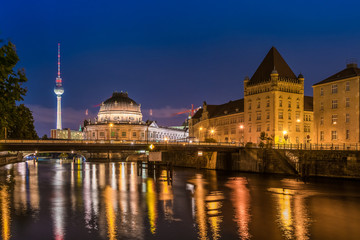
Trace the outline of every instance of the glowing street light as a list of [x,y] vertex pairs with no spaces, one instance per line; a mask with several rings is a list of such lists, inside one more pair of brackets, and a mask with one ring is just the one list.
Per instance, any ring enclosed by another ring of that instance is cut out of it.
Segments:
[[285,129],[283,132],[283,135],[286,135],[287,133],[287,131]]

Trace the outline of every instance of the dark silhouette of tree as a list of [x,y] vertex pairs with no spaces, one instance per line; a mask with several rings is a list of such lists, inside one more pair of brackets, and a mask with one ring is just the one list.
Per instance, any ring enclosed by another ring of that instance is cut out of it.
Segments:
[[[14,70],[15,67],[19,60],[16,50],[15,45],[9,42],[2,45],[0,49],[0,139],[4,139],[5,137],[15,139],[15,138],[22,139],[31,139],[38,138],[33,125],[34,122],[32,114],[30,110],[21,103],[18,107],[15,102],[22,101],[27,91],[27,90],[23,85],[27,80],[23,69]],[[4,42],[0,40],[0,44]]]

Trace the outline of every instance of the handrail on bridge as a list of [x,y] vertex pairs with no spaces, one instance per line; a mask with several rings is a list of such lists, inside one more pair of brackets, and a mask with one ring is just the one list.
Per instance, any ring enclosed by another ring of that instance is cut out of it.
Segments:
[[0,140],[0,145],[1,143],[16,144],[103,144],[126,145],[137,145],[135,144],[142,145],[152,144],[161,145],[169,145],[169,146],[173,145],[177,146],[181,145],[186,146],[212,146],[233,147],[239,147],[243,146],[239,143],[229,142],[218,142],[214,143],[204,142],[196,141],[198,142],[182,141],[161,141],[157,140],[157,141],[151,140],[153,141],[139,140],[10,140]]

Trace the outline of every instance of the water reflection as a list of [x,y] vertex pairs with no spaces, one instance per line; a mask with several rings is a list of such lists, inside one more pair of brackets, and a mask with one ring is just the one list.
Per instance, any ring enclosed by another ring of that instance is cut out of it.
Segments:
[[[292,179],[266,178],[262,176],[233,173],[220,174],[215,171],[184,169],[176,169],[171,175],[167,168],[138,168],[137,163],[86,163],[75,161],[56,160],[36,163],[32,161],[15,164],[0,168],[0,203],[1,239],[161,239],[236,239],[312,239],[328,239],[336,232],[336,238],[357,239],[359,221],[360,197],[358,191],[360,184],[347,182],[335,189],[318,184],[303,184]],[[349,192],[345,191],[349,185],[353,186]],[[325,229],[321,222],[327,222]],[[339,222],[342,228],[336,229]]]
[[[221,209],[223,204],[222,201],[224,197],[222,191],[208,191],[205,186],[205,185],[209,184],[204,179],[202,174],[196,174],[195,178],[190,180],[187,188],[192,191],[194,200],[191,202],[195,205],[193,213],[196,220],[198,231],[198,239],[208,239],[210,235],[211,239],[216,239],[220,238],[220,225],[222,221],[222,213]],[[217,185],[215,181],[211,181],[210,187],[217,190]],[[213,174],[211,179],[214,180]]]
[[65,233],[65,200],[64,183],[63,185],[64,177],[64,169],[62,165],[63,164],[59,164],[55,172],[52,183],[53,187],[53,196],[51,200],[51,206],[53,222],[54,232],[54,239],[59,240],[60,240],[64,239]]
[[231,192],[230,199],[232,203],[234,210],[234,220],[238,226],[238,232],[240,239],[244,239],[246,240],[251,238],[251,235],[249,231],[249,223],[251,218],[250,213],[250,193],[247,187],[247,179],[239,177],[240,178],[234,178],[229,180],[225,185],[232,190]]
[[0,196],[1,210],[1,214],[2,234],[2,239],[5,240],[10,239],[11,235],[10,230],[10,224],[11,220],[10,213],[10,205],[9,200],[10,202],[8,188],[7,186],[2,186],[0,189]]
[[278,212],[277,215],[277,221],[280,226],[282,232],[285,239],[310,239],[310,235],[309,230],[311,222],[311,219],[308,212],[306,204],[306,199],[310,196],[314,194],[310,191],[297,191],[296,188],[303,183],[292,181],[288,182],[288,184],[292,185],[291,187],[296,189],[282,188],[269,188],[268,191],[272,192],[275,199]]

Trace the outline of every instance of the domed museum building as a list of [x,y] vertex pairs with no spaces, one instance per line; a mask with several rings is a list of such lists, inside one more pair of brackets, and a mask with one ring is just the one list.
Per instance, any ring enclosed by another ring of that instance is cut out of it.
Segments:
[[92,140],[126,140],[149,141],[186,141],[188,138],[188,130],[184,127],[161,127],[157,125],[155,121],[148,121],[144,122],[142,118],[143,118],[141,111],[141,105],[137,103],[132,99],[128,97],[128,93],[124,92],[114,92],[111,98],[108,99],[101,104],[99,112],[94,122],[89,121],[85,121],[84,126],[84,133],[85,139]]

